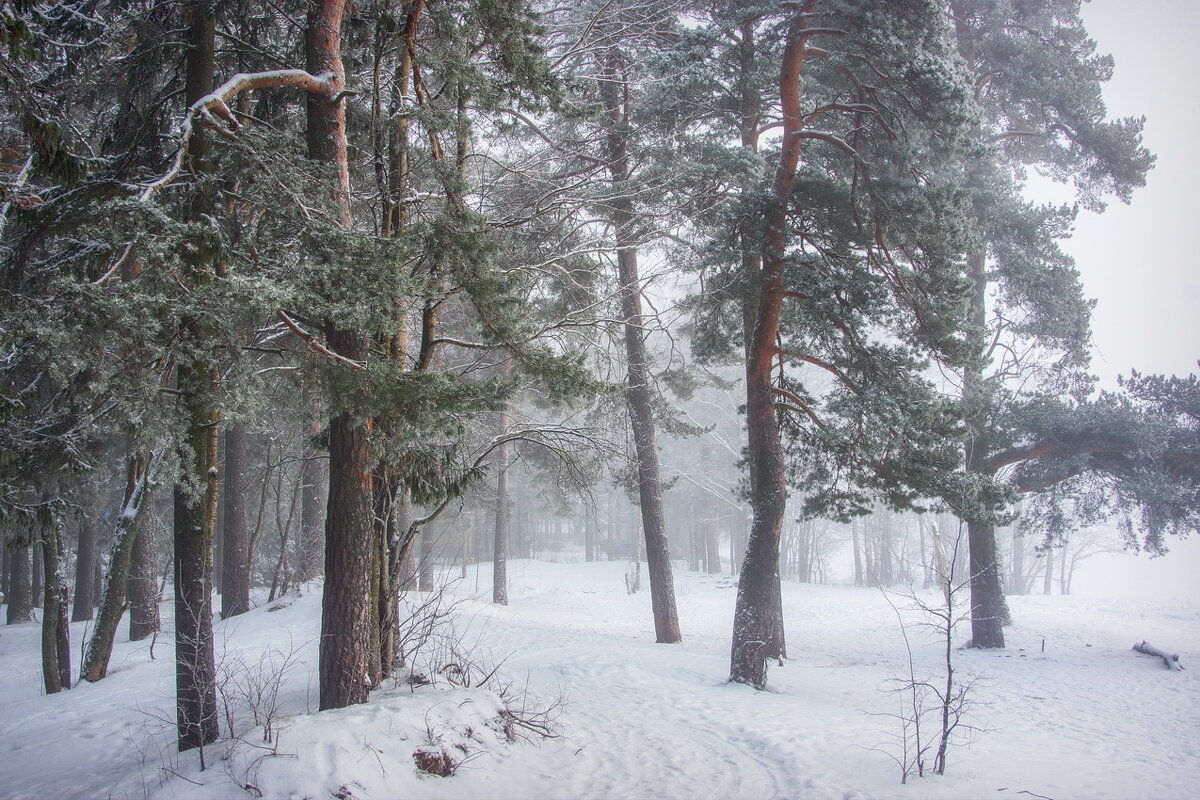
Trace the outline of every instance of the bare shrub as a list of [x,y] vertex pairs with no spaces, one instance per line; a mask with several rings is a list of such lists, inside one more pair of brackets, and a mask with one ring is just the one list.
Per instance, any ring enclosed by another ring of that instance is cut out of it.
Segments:
[[226,721],[226,727],[232,737],[237,735],[239,718],[248,713],[253,727],[263,727],[262,741],[266,744],[274,743],[279,721],[286,711],[281,694],[283,686],[299,662],[300,648],[293,646],[286,650],[275,647],[263,651],[255,662],[247,663],[240,653],[223,659],[218,667],[218,693]]
[[[501,671],[506,659],[496,661],[488,657],[478,635],[469,640],[457,625],[463,600],[451,594],[449,585],[442,585],[437,590],[414,597],[410,594],[402,596],[397,633],[397,663],[408,668],[407,679],[397,675],[397,680],[406,680],[411,688],[421,685],[441,685],[490,691],[499,698],[503,707],[499,715],[489,722],[489,726],[507,740],[556,738],[562,734],[559,721],[564,705],[563,691],[548,701],[531,692],[527,682],[520,684],[502,677]],[[441,746],[440,738],[430,731],[429,746]]]
[[891,678],[891,691],[901,699],[900,712],[882,715],[895,719],[900,726],[895,736],[899,752],[887,752],[900,768],[902,785],[912,776],[923,777],[929,772],[940,775],[946,774],[948,752],[954,736],[977,732],[980,728],[967,722],[977,681],[973,678],[964,681],[956,672],[954,636],[959,625],[970,618],[970,603],[960,603],[961,598],[969,591],[970,577],[956,584],[953,579],[954,566],[959,556],[958,541],[949,557],[939,564],[935,572],[944,604],[933,604],[914,593],[906,594],[907,610],[919,612],[920,621],[917,626],[933,633],[941,652],[939,668],[933,675],[918,675],[909,634],[910,625],[887,591],[882,592],[897,617],[906,652],[906,674]]

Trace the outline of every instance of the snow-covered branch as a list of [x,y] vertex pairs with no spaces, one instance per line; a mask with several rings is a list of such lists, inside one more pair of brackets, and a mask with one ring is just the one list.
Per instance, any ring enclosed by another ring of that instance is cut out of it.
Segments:
[[252,73],[237,73],[212,92],[200,98],[190,106],[181,125],[180,144],[171,168],[163,176],[144,186],[139,198],[144,203],[161,189],[176,179],[183,170],[190,143],[195,133],[197,124],[205,125],[225,136],[229,136],[240,127],[229,105],[230,101],[243,92],[262,88],[286,86],[300,88],[310,93],[332,97],[341,90],[342,83],[331,71],[315,75],[300,69],[284,69]]

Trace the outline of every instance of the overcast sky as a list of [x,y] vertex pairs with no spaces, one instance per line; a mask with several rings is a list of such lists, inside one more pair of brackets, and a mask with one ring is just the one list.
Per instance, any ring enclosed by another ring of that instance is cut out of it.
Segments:
[[1200,47],[1200,3],[1196,0],[1094,0],[1084,4],[1084,23],[1101,50],[1116,58],[1115,75],[1103,91],[1112,117],[1146,116],[1145,143],[1158,159],[1145,188],[1137,192],[1129,206],[1114,202],[1103,215],[1083,214],[1068,250],[1075,256],[1088,294],[1098,300],[1094,315],[1094,369],[1105,386],[1112,386],[1117,374],[1127,374],[1131,367],[1148,373],[1195,374],[1200,353],[1200,281],[1195,240],[1200,234],[1200,203],[1200,147],[1196,141],[1200,125]]
[[[1098,300],[1093,319],[1095,344],[1093,368],[1104,386],[1113,387],[1116,376],[1134,368],[1146,373],[1195,374],[1200,353],[1200,272],[1195,241],[1200,235],[1200,140],[1200,0],[1094,0],[1084,4],[1083,15],[1088,31],[1101,49],[1116,58],[1115,76],[1104,92],[1111,116],[1146,116],[1145,143],[1158,159],[1145,188],[1136,193],[1129,207],[1114,202],[1103,215],[1083,214],[1068,250],[1075,256],[1088,294]],[[1200,537],[1175,543],[1168,557],[1152,560],[1127,556],[1100,556],[1082,572],[1075,588],[1081,593],[1120,594],[1135,592],[1159,595],[1193,607],[1200,601]]]

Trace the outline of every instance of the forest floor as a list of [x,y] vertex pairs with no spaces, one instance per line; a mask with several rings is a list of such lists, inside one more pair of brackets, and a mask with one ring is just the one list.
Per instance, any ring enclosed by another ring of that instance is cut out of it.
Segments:
[[[50,697],[41,694],[37,624],[0,627],[0,797],[13,798],[398,798],[986,798],[1117,798],[1194,796],[1200,777],[1200,607],[1195,603],[1031,596],[1010,598],[1014,617],[1005,651],[955,650],[959,678],[974,679],[972,733],[954,737],[946,775],[899,781],[900,698],[892,681],[907,674],[908,656],[894,609],[879,589],[784,584],[789,660],[771,670],[767,693],[725,683],[735,584],[732,578],[675,571],[684,643],[653,644],[649,593],[626,594],[624,563],[513,561],[509,607],[490,605],[489,564],[452,584],[458,639],[481,665],[500,665],[495,676],[534,711],[557,704],[557,738],[508,741],[496,721],[502,702],[493,690],[450,685],[451,669],[428,686],[390,680],[363,706],[316,714],[316,670],[320,585],[309,586],[273,611],[264,602],[244,616],[216,623],[216,648],[230,705],[220,723],[239,735],[206,748],[207,770],[199,770],[199,754],[173,752],[173,667],[169,617],[157,642],[128,643],[122,627],[107,679]],[[918,677],[938,677],[941,652],[902,592],[890,597],[906,620]],[[450,778],[418,773],[412,753],[423,748],[464,761]],[[1142,639],[1179,653],[1187,671],[1177,672],[1129,648]],[[456,661],[444,642],[416,658],[418,667]],[[250,711],[275,711],[270,745]],[[76,659],[85,625],[71,626]],[[919,595],[935,605],[936,592]]]

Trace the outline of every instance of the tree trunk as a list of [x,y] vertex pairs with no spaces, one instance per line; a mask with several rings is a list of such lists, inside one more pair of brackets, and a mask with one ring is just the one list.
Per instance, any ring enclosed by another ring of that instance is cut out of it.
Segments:
[[224,473],[225,483],[223,525],[224,544],[222,551],[223,590],[221,596],[221,618],[226,619],[249,611],[251,566],[248,562],[248,536],[245,500],[246,488],[247,435],[244,424],[234,422],[229,424],[225,431],[224,454]]
[[94,632],[89,642],[81,673],[83,679],[94,682],[105,678],[117,629],[124,611],[127,586],[134,543],[145,510],[149,507],[153,488],[151,469],[153,454],[146,451],[136,451],[127,458],[127,479],[123,502],[118,517],[110,549],[108,570],[104,580]]
[[1048,546],[1045,550],[1045,571],[1043,581],[1043,594],[1048,595],[1052,594],[1052,586],[1054,570],[1054,566],[1053,549]]
[[[989,648],[1003,648],[1005,644],[1002,627],[1009,617],[1001,583],[994,525],[988,520],[967,518],[970,575],[972,640],[974,647]],[[964,371],[964,400],[978,409],[971,419],[970,435],[965,445],[966,469],[991,479],[993,475],[987,471],[985,464],[989,451],[986,423],[987,392],[983,372],[985,342],[979,341],[977,354]],[[986,333],[986,298],[987,292],[986,253],[982,248],[968,255],[968,268],[972,283],[972,325],[977,339]]]
[[996,554],[994,526],[980,523],[968,523],[968,542],[970,573],[972,646],[980,648],[1004,648],[1003,626],[1007,615],[1007,605],[1002,591]]
[[79,528],[71,622],[92,620],[96,599],[95,573],[98,554],[97,549],[98,542],[97,529],[91,509],[85,509],[85,515]]
[[297,580],[301,582],[311,580],[320,573],[323,556],[323,524],[322,513],[323,460],[312,442],[320,435],[320,426],[314,422],[308,432],[308,436],[304,449],[304,461],[301,471],[302,478],[301,501],[301,525],[298,551]]
[[[364,679],[368,668],[368,651],[371,641],[369,626],[369,573],[371,562],[371,507],[372,485],[370,456],[367,448],[365,422],[344,414],[330,421],[330,483],[326,522],[325,581],[322,610],[322,634],[320,650],[320,710],[366,702],[369,687]],[[345,354],[351,347],[343,341],[339,352]]]
[[[187,431],[180,452],[181,469],[190,480],[176,485],[174,492],[174,557],[177,741],[180,752],[200,747],[203,766],[203,747],[216,739],[219,730],[216,709],[216,678],[212,631],[212,544],[218,493],[218,406],[219,371],[200,354],[182,361],[177,368],[177,390]],[[214,22],[209,4],[198,0],[193,3],[186,68],[185,100],[189,106],[213,90],[214,78]],[[213,279],[213,255],[203,243],[186,254],[186,280],[193,285],[203,285]],[[208,319],[190,318],[183,323],[184,335],[201,353],[215,336]],[[189,151],[191,170],[204,175],[211,146],[202,131],[193,138]],[[212,199],[199,190],[193,198],[194,214],[211,213]]]
[[784,658],[783,621],[778,569],[779,541],[786,508],[787,494],[784,457],[773,393],[771,369],[775,357],[785,279],[788,199],[794,184],[799,155],[799,137],[794,135],[803,126],[800,104],[800,76],[809,37],[808,16],[816,0],[806,0],[795,12],[785,38],[779,81],[783,126],[780,159],[765,211],[761,274],[748,276],[750,284],[758,288],[753,329],[746,364],[748,460],[753,518],[739,582],[732,635],[730,680],[764,689],[769,661]]
[[[508,486],[509,458],[509,445],[505,443],[496,448],[495,457],[497,477],[493,567],[493,602],[502,605],[508,605],[507,565],[510,531],[510,502]],[[502,434],[507,428],[509,423],[507,410],[500,413],[497,425]],[[505,359],[506,372],[511,361]]]
[[1025,553],[1024,540],[1019,531],[1014,527],[1012,531],[1012,549],[1010,591],[1014,594],[1023,595],[1028,593],[1028,582],[1025,573]]
[[430,592],[434,590],[435,584],[435,569],[436,565],[435,554],[436,539],[433,524],[426,524],[421,527],[419,534],[420,540],[420,555],[417,567],[419,575],[418,580],[418,590],[422,592]]
[[625,193],[630,177],[628,153],[629,102],[623,59],[620,49],[614,46],[607,53],[602,71],[601,88],[608,116],[607,153],[612,184],[618,196],[610,203],[611,215],[616,231],[617,257],[628,372],[626,394],[638,469],[638,486],[656,637],[658,643],[675,643],[681,641],[665,519],[653,411],[651,379],[643,332],[645,323],[642,308],[642,292],[639,277],[633,202]]
[[[399,574],[399,587],[402,592],[412,591],[418,589],[419,558],[416,546],[403,547],[400,553],[401,560],[398,566]],[[411,498],[407,487],[401,487],[397,495],[398,508],[396,514],[396,529],[403,534],[407,532],[411,523]]]
[[10,578],[12,559],[12,550],[2,536],[0,536],[0,593],[6,597],[10,594]]
[[47,694],[53,694],[71,688],[71,656],[69,640],[68,605],[68,592],[64,574],[66,552],[61,527],[57,520],[53,520],[42,526],[41,547],[43,555],[44,575],[43,617],[41,635],[42,664],[44,687]]
[[586,562],[593,562],[597,561],[597,541],[598,527],[597,510],[594,504],[590,500],[586,502],[585,512],[585,529],[584,533],[585,545],[585,558]]
[[[369,688],[365,679],[371,647],[369,581],[371,559],[373,483],[371,458],[368,445],[370,421],[357,411],[366,402],[361,389],[351,399],[351,409],[335,416],[329,424],[330,473],[325,532],[325,584],[322,607],[322,629],[320,647],[320,710],[332,709],[366,701]],[[344,103],[333,101],[346,85],[339,41],[345,7],[344,0],[322,0],[310,6],[306,21],[305,40],[306,66],[310,74],[331,74],[329,95],[307,94],[307,134],[309,158],[332,166],[337,176],[332,194],[343,227],[348,230],[352,224]],[[362,331],[325,324],[326,338],[332,351],[360,364],[368,355],[368,339]]]
[[207,745],[217,738],[216,683],[212,628],[211,587],[212,534],[215,521],[218,484],[217,424],[218,416],[215,400],[217,373],[209,364],[192,362],[178,367],[178,384],[189,428],[188,442],[180,457],[186,469],[200,480],[201,495],[197,496],[184,485],[176,486],[174,494],[174,587],[178,747],[182,751]]
[[367,675],[370,688],[378,686],[382,677],[382,657],[384,621],[387,612],[388,598],[391,594],[387,579],[387,564],[388,518],[390,514],[389,479],[383,466],[377,463],[372,473],[372,500],[373,504],[368,577],[368,628],[369,644],[367,656]]
[[852,546],[854,569],[854,576],[855,586],[864,586],[864,575],[861,551],[861,547],[859,531],[860,527],[860,521],[856,519],[851,521]]
[[126,588],[130,611],[130,622],[129,631],[130,641],[141,641],[159,630],[160,626],[158,606],[159,596],[157,578],[157,544],[152,526],[143,524],[137,526],[130,562],[129,578]]
[[35,540],[30,547],[31,565],[31,597],[32,605],[36,608],[42,608],[44,600],[44,580],[43,550],[40,541]]
[[30,544],[23,543],[10,546],[11,554],[9,585],[9,591],[6,597],[7,609],[6,624],[18,624],[36,621],[32,593],[32,582]]
[[706,570],[708,574],[720,575],[722,571],[719,535],[717,521],[712,515],[713,511],[710,507],[710,513],[704,520],[702,524],[702,532],[706,554]]

